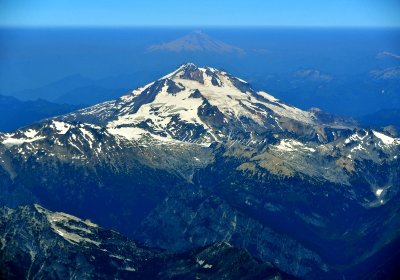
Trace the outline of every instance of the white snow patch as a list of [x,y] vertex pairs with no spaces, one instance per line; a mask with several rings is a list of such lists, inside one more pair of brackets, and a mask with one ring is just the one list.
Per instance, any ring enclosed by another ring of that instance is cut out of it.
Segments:
[[308,147],[306,146],[302,143],[298,141],[290,139],[283,139],[278,145],[272,146],[274,148],[279,150],[288,152],[301,151],[315,152],[316,150],[313,148]]
[[108,256],[115,258],[126,261],[133,261],[131,259],[123,257],[123,256],[111,254]]
[[[110,127],[106,130],[111,134],[121,136],[128,140],[135,141],[140,141],[146,139],[145,143],[153,145],[167,144],[165,143],[180,145],[186,145],[190,143],[173,139],[169,136],[165,137],[154,134],[140,128],[136,127],[126,127],[114,128]],[[210,144],[204,143],[199,143],[198,145],[207,147]],[[140,147],[147,147],[148,145],[140,143]]]
[[350,151],[351,152],[355,152],[353,151],[361,150],[359,151],[364,150],[365,152],[365,148],[360,144],[362,143],[358,144],[355,148],[354,146]]
[[129,140],[136,140],[140,139],[143,135],[147,134],[148,132],[140,128],[136,127],[125,127],[113,128],[111,127],[106,130],[111,134],[114,135],[124,136],[123,137]]
[[236,77],[234,77],[234,78],[243,83],[248,84],[248,82],[240,78]]
[[129,271],[136,271],[136,269],[132,267],[125,267],[124,270]]
[[[15,134],[6,134],[6,138],[1,143],[8,147],[21,145],[25,143],[30,143],[46,138],[43,136],[36,136],[28,138],[14,138],[15,136]],[[33,134],[28,132],[28,135],[32,135]]]
[[71,125],[67,123],[59,121],[53,120],[52,123],[52,127],[57,130],[57,133],[60,134],[64,134],[70,129]]
[[399,139],[394,138],[386,135],[382,133],[375,131],[373,131],[373,133],[376,137],[380,139],[384,145],[395,145],[400,143]]
[[196,257],[196,262],[201,266],[204,268],[208,269],[213,267],[213,265],[205,263],[205,260],[197,259]]
[[376,196],[379,197],[380,197],[382,193],[384,190],[385,189],[377,189],[375,192]]
[[345,144],[348,144],[354,141],[363,140],[367,135],[368,137],[368,133],[367,132],[364,136],[360,136],[358,133],[354,133],[354,134],[350,136],[350,137],[345,140]]
[[90,132],[84,128],[79,128],[79,129],[82,133],[83,134],[85,139],[88,141],[90,148],[94,147],[93,146],[93,141],[95,140],[94,137],[91,132]]
[[28,138],[34,138],[38,133],[39,132],[33,129],[28,129],[28,130],[24,132],[24,135]]

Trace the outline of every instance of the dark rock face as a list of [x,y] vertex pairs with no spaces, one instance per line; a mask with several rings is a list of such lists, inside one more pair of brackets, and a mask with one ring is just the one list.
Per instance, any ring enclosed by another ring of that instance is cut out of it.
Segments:
[[196,81],[202,84],[204,84],[204,79],[201,71],[194,65],[189,64],[183,68],[183,74],[180,75],[181,78],[191,80]]
[[[156,82],[144,91],[143,93],[134,104],[131,110],[132,113],[136,113],[139,109],[142,104],[150,103],[150,102],[154,101],[155,98],[157,93],[161,90],[165,83],[164,79]],[[173,93],[177,90],[169,84],[169,88],[171,88],[171,92]]]
[[191,93],[190,97],[193,98],[200,98],[202,97],[201,92],[197,89],[192,92],[194,93]]
[[252,256],[275,265],[287,273],[307,279],[338,279],[350,275],[354,278],[373,274],[375,267],[365,264],[372,258],[376,266],[386,266],[386,260],[377,256],[389,247],[396,253],[395,245],[399,237],[400,217],[399,210],[400,139],[383,132],[359,128],[351,122],[327,115],[318,110],[304,111],[288,105],[263,92],[254,92],[245,82],[217,69],[186,64],[167,76],[114,101],[107,102],[28,127],[11,134],[0,134],[0,204],[11,207],[33,203],[38,203],[49,209],[66,212],[84,218],[89,218],[102,226],[116,230],[147,245],[181,253],[223,242],[246,249]]
[[174,82],[170,80],[167,80],[167,84],[168,88],[167,87],[167,92],[175,95],[176,94],[181,91],[184,90],[184,87],[180,85],[178,85]]
[[236,88],[238,88],[241,92],[245,93],[248,92],[252,92],[253,90],[250,85],[246,82],[242,81],[235,77],[231,76],[230,75],[230,80]]
[[245,251],[234,247],[227,243],[218,243],[199,249],[180,254],[170,254],[158,249],[143,246],[132,241],[113,231],[106,230],[88,221],[81,220],[73,216],[63,213],[49,211],[38,205],[20,207],[16,209],[0,208],[0,246],[0,278],[5,279],[70,279],[74,278],[85,279],[190,279],[242,279],[292,279],[268,263],[263,263],[253,258]]
[[210,69],[206,69],[205,74],[210,77],[211,77],[211,82],[213,86],[219,86],[219,88],[222,84],[222,83],[218,76],[215,72],[216,71],[211,71]]
[[[304,247],[300,243],[286,235],[281,234],[240,212],[218,197],[201,192],[193,196],[191,191],[181,192],[178,197],[170,197],[160,206],[148,216],[137,233],[137,238],[149,244],[175,251],[184,251],[194,247],[199,247],[223,240],[248,249],[250,253],[260,258],[277,262],[287,273],[304,277],[328,275],[326,266],[318,255]],[[291,248],[283,253],[283,248]],[[298,266],[293,266],[293,263],[298,263]]]
[[218,108],[218,107],[211,105],[209,101],[207,99],[203,98],[203,103],[201,107],[199,107],[197,114],[206,124],[212,124],[217,128],[221,130],[223,130],[226,123],[224,123],[224,116]]

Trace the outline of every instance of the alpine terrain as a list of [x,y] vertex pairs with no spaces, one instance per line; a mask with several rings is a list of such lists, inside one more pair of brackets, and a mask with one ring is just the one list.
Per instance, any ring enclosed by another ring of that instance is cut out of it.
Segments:
[[198,278],[205,279],[230,279],[239,278],[246,279],[263,278],[280,279],[284,276],[290,280],[290,276],[280,272],[270,264],[260,262],[251,257],[245,250],[235,248],[228,243],[222,242],[181,254],[169,254],[164,251],[142,246],[122,236],[115,232],[103,229],[87,220],[83,221],[73,216],[63,213],[49,211],[38,205],[32,206],[22,206],[15,210],[4,208],[0,211],[1,219],[1,233],[5,238],[0,259],[1,277],[5,279],[96,279],[164,279],[181,278],[192,279]]
[[376,279],[395,275],[400,245],[400,139],[385,132],[361,128],[355,122],[327,114],[317,109],[304,111],[289,105],[262,91],[255,92],[248,83],[222,70],[188,63],[181,66],[171,73],[120,98],[37,123],[11,133],[0,134],[0,213],[0,268],[8,278],[28,278],[59,277],[82,278],[176,277],[205,279],[211,277],[230,279],[263,279],[271,277],[310,279]]

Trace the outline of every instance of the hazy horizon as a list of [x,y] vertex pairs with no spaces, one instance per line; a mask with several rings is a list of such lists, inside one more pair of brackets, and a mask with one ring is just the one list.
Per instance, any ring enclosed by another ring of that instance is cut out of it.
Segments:
[[295,26],[322,27],[400,27],[400,3],[395,0],[377,1],[373,0],[333,1],[317,1],[313,0],[297,1],[293,0],[267,1],[257,0],[249,2],[243,1],[215,1],[207,0],[199,2],[184,2],[175,0],[164,1],[154,0],[143,2],[122,0],[115,2],[90,0],[90,1],[63,0],[59,1],[39,0],[34,2],[25,0],[13,1],[6,0],[0,3],[0,26],[97,26],[101,27],[108,26],[113,27],[136,26],[243,26],[252,27],[256,26],[287,27]]

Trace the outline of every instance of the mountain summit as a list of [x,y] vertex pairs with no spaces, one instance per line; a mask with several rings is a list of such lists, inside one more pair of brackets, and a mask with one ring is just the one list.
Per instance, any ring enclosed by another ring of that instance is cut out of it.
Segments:
[[169,42],[151,46],[147,49],[150,51],[155,51],[180,52],[200,52],[223,53],[230,53],[243,54],[246,52],[240,48],[226,43],[211,37],[201,31],[193,31],[185,36]]

